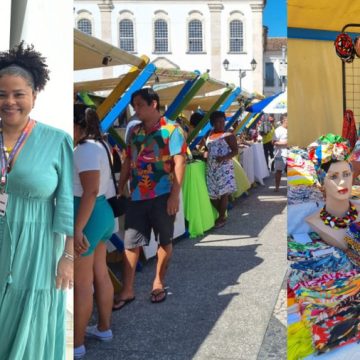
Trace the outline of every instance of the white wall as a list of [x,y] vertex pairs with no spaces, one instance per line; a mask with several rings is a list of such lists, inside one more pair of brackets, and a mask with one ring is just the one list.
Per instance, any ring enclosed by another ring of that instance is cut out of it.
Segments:
[[[25,12],[24,22],[22,28],[22,32],[19,32],[19,38],[25,40],[26,43],[34,44],[36,50],[40,52],[43,56],[47,58],[47,63],[50,70],[50,80],[43,91],[39,93],[35,107],[31,115],[34,119],[62,129],[72,135],[73,131],[73,5],[72,0],[51,1],[45,0],[28,0]],[[21,24],[16,24],[17,30],[21,29]]]
[[[191,1],[148,1],[144,0],[134,1],[119,1],[113,0],[114,7],[111,12],[112,30],[112,45],[119,46],[118,31],[120,12],[126,10],[131,12],[135,20],[135,28],[136,56],[147,55],[151,61],[158,57],[165,57],[177,65],[183,70],[204,72],[210,68],[210,76],[214,77],[215,69],[211,69],[212,57],[217,56],[220,61],[220,69],[216,69],[217,73],[222,74],[216,79],[239,86],[239,76],[238,71],[225,71],[222,66],[222,62],[227,58],[230,63],[230,68],[251,69],[250,61],[255,57],[255,47],[262,55],[262,43],[254,44],[254,35],[262,32],[262,16],[256,18],[250,4],[260,4],[260,0],[245,0],[235,1],[225,0],[221,1],[223,7],[220,13],[221,24],[219,24],[222,40],[219,54],[211,54],[211,31],[214,26],[211,22],[210,10],[208,4],[214,2],[197,0]],[[194,10],[201,12],[204,18],[204,54],[187,54],[187,20],[189,12]],[[244,53],[238,54],[228,54],[228,21],[232,11],[241,11],[244,15],[245,49]],[[165,10],[169,19],[169,42],[170,52],[166,54],[153,54],[153,21],[154,13],[159,10]],[[101,14],[98,5],[101,1],[74,0],[74,18],[78,18],[78,12],[83,9],[88,10],[92,14],[94,22],[93,35],[98,37],[101,32]],[[255,72],[246,72],[246,76],[242,80],[242,87],[249,91],[255,91],[262,92],[262,77],[263,70],[262,59],[255,58],[258,64]],[[86,75],[75,74],[75,80],[84,80]],[[89,71],[87,79],[95,79],[95,72]],[[118,76],[123,70],[115,69],[113,75]]]
[[[265,86],[265,80],[264,83],[264,95],[266,96],[270,96],[278,93],[282,91],[282,85],[280,79],[280,70],[281,62],[283,62],[283,55],[281,50],[277,51],[269,51],[265,53],[264,60],[264,67],[265,67],[265,63],[272,62],[274,65],[274,85],[273,87],[269,87]],[[265,76],[265,69],[264,70],[264,78]],[[286,89],[286,85],[285,84],[285,88],[284,91]]]
[[1,33],[0,40],[0,50],[8,49],[9,45],[10,37],[10,29],[11,7],[11,0],[1,0],[0,3],[0,35]]

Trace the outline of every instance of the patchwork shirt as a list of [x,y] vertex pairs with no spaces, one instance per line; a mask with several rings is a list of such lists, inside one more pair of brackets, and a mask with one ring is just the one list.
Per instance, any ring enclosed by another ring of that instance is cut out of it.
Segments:
[[131,196],[133,201],[146,200],[170,193],[172,187],[174,166],[173,155],[186,155],[187,151],[187,146],[182,129],[172,121],[162,117],[158,123],[148,132],[146,132],[142,123],[133,127],[130,134],[127,149],[127,155],[130,160],[131,165],[130,184]]

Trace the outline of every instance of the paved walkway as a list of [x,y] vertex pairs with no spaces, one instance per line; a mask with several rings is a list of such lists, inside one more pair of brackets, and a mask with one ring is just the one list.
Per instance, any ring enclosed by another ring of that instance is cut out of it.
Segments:
[[114,340],[109,343],[103,343],[93,340],[87,340],[87,359],[164,360],[219,360],[286,359],[286,319],[284,278],[286,271],[286,195],[285,180],[279,193],[274,193],[273,176],[265,181],[265,186],[259,186],[250,190],[248,196],[237,200],[229,214],[228,224],[223,228],[211,231],[203,237],[195,239],[182,239],[175,243],[173,259],[169,268],[167,280],[169,294],[167,300],[160,304],[150,304],[149,297],[156,261],[150,260],[136,276],[136,300],[118,312],[113,313],[113,324]]

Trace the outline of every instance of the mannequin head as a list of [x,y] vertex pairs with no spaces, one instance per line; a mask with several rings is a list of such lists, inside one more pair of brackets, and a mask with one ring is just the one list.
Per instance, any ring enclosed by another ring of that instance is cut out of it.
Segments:
[[353,173],[350,164],[346,161],[334,161],[336,162],[331,162],[329,166],[326,166],[325,173],[326,174],[323,181],[323,185],[326,197],[327,200],[348,201],[349,197],[351,196],[352,180]]

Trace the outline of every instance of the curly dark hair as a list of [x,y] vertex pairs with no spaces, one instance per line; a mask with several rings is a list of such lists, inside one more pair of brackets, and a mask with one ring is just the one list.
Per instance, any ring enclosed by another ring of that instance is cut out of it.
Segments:
[[38,91],[42,90],[49,79],[49,72],[48,67],[45,61],[47,59],[38,52],[34,50],[34,45],[28,45],[25,47],[24,41],[21,41],[19,45],[13,48],[8,51],[0,52],[0,70],[12,65],[16,65],[28,71],[32,75],[34,82],[34,89]]
[[225,121],[226,117],[226,116],[224,112],[222,111],[215,111],[210,114],[210,122],[211,126],[214,126],[214,123],[217,118],[223,118]]

